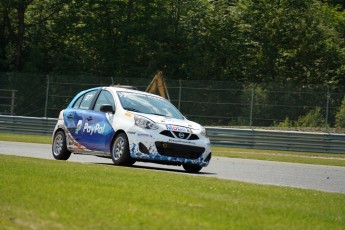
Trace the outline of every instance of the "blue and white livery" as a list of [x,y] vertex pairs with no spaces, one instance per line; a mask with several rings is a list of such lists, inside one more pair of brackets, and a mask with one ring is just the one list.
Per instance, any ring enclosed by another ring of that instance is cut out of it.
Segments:
[[112,158],[115,165],[131,165],[138,161],[143,161],[176,165],[182,165],[186,171],[195,173],[208,165],[211,158],[210,140],[206,136],[206,130],[200,125],[187,119],[167,100],[159,96],[131,89],[110,86],[112,87],[98,87],[79,92],[65,109],[61,111],[53,135],[52,153],[56,160],[67,160],[72,153],[93,155]]

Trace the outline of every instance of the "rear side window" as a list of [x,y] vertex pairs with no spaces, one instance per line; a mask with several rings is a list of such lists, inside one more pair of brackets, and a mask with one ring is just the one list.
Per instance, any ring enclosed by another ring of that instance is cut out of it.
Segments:
[[78,109],[76,108],[80,108],[79,107],[84,95],[80,97],[79,97],[77,101],[74,103],[73,108]]
[[[89,109],[90,106],[95,95],[97,91],[93,91],[86,93],[82,99],[81,103],[80,104],[79,109]],[[79,100],[75,103],[78,104],[76,103],[80,100],[78,99]]]

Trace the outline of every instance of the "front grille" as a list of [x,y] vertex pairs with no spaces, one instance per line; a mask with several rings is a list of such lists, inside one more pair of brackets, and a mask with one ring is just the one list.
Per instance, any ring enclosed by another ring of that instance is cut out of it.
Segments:
[[191,135],[188,133],[174,131],[173,132],[177,138],[178,137],[180,139],[186,139]]
[[[196,134],[192,134],[183,132],[179,132],[175,131],[163,130],[165,131],[160,132],[160,134],[173,138],[183,139],[192,140],[198,140],[199,138]],[[184,135],[181,135],[182,134]],[[182,136],[184,137],[181,137]]]
[[198,140],[199,138],[196,134],[192,134],[189,138],[188,140]]
[[205,150],[205,148],[201,147],[192,146],[179,144],[162,142],[155,142],[156,147],[160,155],[171,157],[183,158],[188,159],[198,159]]
[[160,134],[170,137],[174,138],[173,134],[169,131],[167,130],[165,130],[160,133]]

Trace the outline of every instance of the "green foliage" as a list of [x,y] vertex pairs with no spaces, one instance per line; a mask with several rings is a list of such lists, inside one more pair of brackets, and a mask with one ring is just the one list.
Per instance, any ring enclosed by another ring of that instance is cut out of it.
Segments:
[[[0,71],[21,71],[33,73],[88,74],[99,76],[150,77],[159,69],[172,79],[210,79],[240,81],[249,83],[266,82],[275,82],[324,83],[330,81],[342,81],[345,60],[344,43],[345,13],[335,6],[316,0],[276,0],[272,1],[230,0],[209,1],[203,0],[151,0],[139,1],[111,0],[99,1],[87,0],[83,1],[57,0],[27,1],[0,1]],[[332,1],[336,6],[338,1]]]
[[340,128],[345,128],[345,97],[344,97],[340,106],[339,109],[336,114],[335,127]]
[[254,79],[258,82],[262,81],[267,82],[273,81],[284,82],[315,83],[326,82],[332,79],[333,70],[341,67],[338,54],[340,50],[335,48],[335,43],[330,41],[336,36],[336,32],[331,29],[329,21],[326,20],[328,16],[323,9],[324,6],[319,2],[314,0],[296,1],[287,0],[263,1],[258,1],[244,0],[239,2],[243,12],[242,17],[243,24],[247,24],[248,31],[248,35],[255,45],[256,64],[254,65],[255,71]]
[[274,126],[282,128],[289,128],[294,127],[294,122],[292,121],[287,117],[284,119],[284,121],[276,123],[275,124]]
[[322,108],[318,107],[313,110],[309,111],[305,116],[300,116],[297,121],[297,127],[325,127],[325,125],[326,125],[324,116],[321,113],[321,109]]
[[[206,104],[185,102],[181,106],[182,110],[188,114],[192,111],[205,113],[205,119],[214,115],[214,111],[224,112],[210,124],[249,125],[250,107],[248,100],[251,96],[250,88],[242,91],[242,85],[267,84],[255,90],[255,101],[253,105],[253,117],[261,118],[256,125],[271,125],[274,117],[282,121],[286,116],[295,121],[303,113],[308,113],[302,108],[289,109],[288,105],[296,100],[295,94],[299,94],[298,90],[290,95],[279,97],[273,85],[287,86],[300,85],[307,88],[312,84],[330,84],[335,87],[345,85],[345,13],[342,1],[298,0],[277,0],[267,1],[245,0],[148,0],[141,1],[125,0],[84,1],[52,0],[28,1],[24,0],[0,1],[0,72],[20,72],[38,75],[40,79],[16,79],[16,74],[0,75],[1,86],[19,90],[17,102],[19,113],[34,102],[27,103],[24,98],[35,97],[40,105],[35,107],[28,115],[35,115],[43,111],[45,75],[54,76],[53,80],[59,81],[59,76],[72,76],[72,80],[79,83],[94,83],[93,77],[151,79],[157,70],[162,70],[167,78],[172,80],[225,81],[237,82],[240,86],[238,91],[212,97],[208,91],[200,99]],[[220,98],[228,99],[232,107],[230,113],[225,105],[220,105]],[[193,98],[199,96],[197,92],[189,91]],[[70,97],[76,90],[69,90],[65,92]],[[60,89],[52,87],[51,91],[57,94]],[[66,103],[67,97],[61,102],[56,102],[59,106]],[[306,103],[319,99],[305,98]],[[334,118],[336,110],[330,113],[330,119]],[[335,100],[333,107],[337,107],[340,102]],[[234,105],[240,98],[241,105]],[[214,107],[211,102],[219,103]],[[206,90],[212,90],[211,86]]]
[[[241,104],[245,106],[243,106],[241,111],[243,116],[248,117],[248,121],[241,119],[239,121],[239,125],[245,125],[250,126],[250,117],[254,118],[260,118],[261,121],[252,120],[252,124],[259,126],[265,126],[271,123],[269,119],[270,114],[269,109],[270,111],[269,104],[269,96],[267,90],[260,85],[249,84],[251,85],[246,86],[241,95]],[[242,123],[246,121],[248,123]]]

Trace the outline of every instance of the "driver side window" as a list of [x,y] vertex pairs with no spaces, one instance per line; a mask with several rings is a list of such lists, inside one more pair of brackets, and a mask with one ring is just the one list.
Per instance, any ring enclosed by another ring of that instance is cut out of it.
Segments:
[[100,111],[100,107],[105,104],[112,105],[112,106],[115,111],[115,103],[112,94],[108,91],[102,90],[98,97],[94,107],[94,111]]

